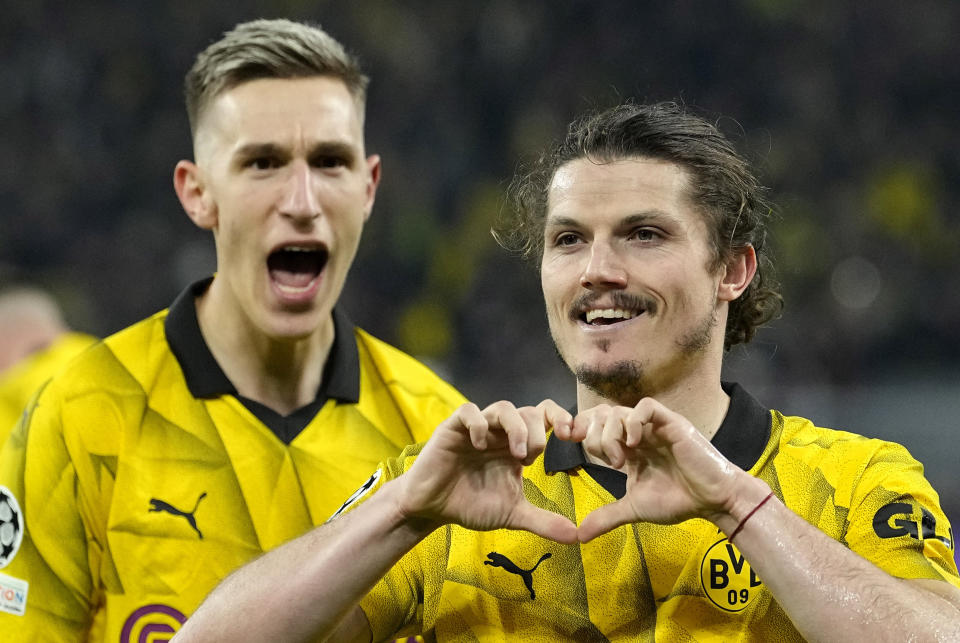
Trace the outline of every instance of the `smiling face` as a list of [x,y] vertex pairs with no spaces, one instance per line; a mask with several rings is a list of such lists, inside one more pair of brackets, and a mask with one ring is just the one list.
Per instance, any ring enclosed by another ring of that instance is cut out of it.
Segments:
[[585,397],[633,406],[642,397],[676,389],[693,378],[719,377],[727,303],[743,290],[727,283],[728,278],[743,279],[725,268],[713,271],[714,258],[704,217],[696,211],[688,196],[688,174],[676,164],[652,159],[630,159],[601,164],[580,158],[560,166],[549,187],[541,278],[551,333],[561,357],[577,376],[581,406]]
[[324,327],[332,328],[331,311],[338,298],[357,249],[363,226],[371,211],[380,170],[379,157],[365,157],[360,109],[342,81],[331,76],[288,79],[266,78],[243,83],[220,94],[200,117],[195,144],[197,164],[181,161],[174,176],[177,191],[189,215],[200,226],[214,231],[218,273],[208,294],[219,321],[240,324],[240,330],[278,340],[304,338]]

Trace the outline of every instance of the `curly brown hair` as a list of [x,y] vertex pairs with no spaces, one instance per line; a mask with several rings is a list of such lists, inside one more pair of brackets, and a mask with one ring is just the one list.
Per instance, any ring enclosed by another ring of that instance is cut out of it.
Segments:
[[690,174],[690,197],[699,207],[710,225],[713,243],[712,269],[718,269],[751,244],[755,250],[758,265],[755,277],[739,298],[730,304],[725,334],[725,349],[750,341],[759,327],[780,313],[783,303],[765,245],[766,225],[773,209],[763,196],[764,191],[747,162],[715,125],[674,102],[639,104],[629,102],[601,112],[587,114],[572,123],[565,138],[529,165],[520,168],[508,191],[511,208],[505,209],[492,232],[501,246],[539,265],[544,247],[544,230],[550,185],[557,170],[566,163],[584,157],[601,164],[631,158],[659,159],[677,164]]

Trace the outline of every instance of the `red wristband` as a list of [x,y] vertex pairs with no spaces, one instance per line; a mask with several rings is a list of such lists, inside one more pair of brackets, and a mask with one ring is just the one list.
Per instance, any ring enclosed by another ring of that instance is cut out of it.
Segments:
[[774,494],[772,490],[768,495],[757,504],[740,522],[733,532],[728,538],[728,541],[732,543],[735,537],[742,529],[746,523]]

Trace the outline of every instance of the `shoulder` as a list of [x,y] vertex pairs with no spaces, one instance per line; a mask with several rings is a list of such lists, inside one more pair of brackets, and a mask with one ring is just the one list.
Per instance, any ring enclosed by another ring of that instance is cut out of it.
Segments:
[[785,452],[804,459],[820,461],[825,460],[839,460],[847,462],[868,462],[876,460],[913,460],[906,448],[898,443],[869,437],[853,432],[817,426],[811,420],[796,416],[785,416],[776,411],[772,411],[774,426],[780,425],[779,447],[781,452]]
[[377,376],[388,386],[400,389],[413,396],[432,396],[444,399],[454,408],[466,400],[456,389],[425,364],[401,350],[371,335],[356,326],[354,330],[360,357],[362,371],[371,376]]
[[[80,427],[89,436],[102,431],[111,431],[115,422],[125,417],[142,415],[148,393],[162,379],[159,374],[174,360],[164,337],[163,320],[167,311],[162,311],[89,346],[53,376],[35,399],[31,412],[30,430],[33,431],[38,419],[44,418],[47,424],[61,425],[65,431],[71,426]],[[96,422],[89,421],[95,414]]]
[[781,415],[774,411],[774,424],[783,423],[775,464],[780,480],[818,480],[832,490],[836,500],[852,506],[877,489],[897,490],[896,493],[926,494],[930,486],[924,477],[922,464],[916,460],[904,446],[895,442],[868,437],[852,432],[820,427],[804,418]]

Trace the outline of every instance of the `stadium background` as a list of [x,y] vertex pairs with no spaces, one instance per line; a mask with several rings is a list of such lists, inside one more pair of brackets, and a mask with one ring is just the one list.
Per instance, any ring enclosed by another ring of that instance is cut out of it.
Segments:
[[536,274],[495,247],[488,230],[517,162],[556,136],[576,113],[631,97],[643,100],[679,98],[715,120],[756,163],[779,208],[771,239],[787,304],[783,317],[728,357],[727,376],[742,381],[765,403],[829,426],[901,441],[924,463],[955,525],[960,524],[960,423],[960,160],[958,104],[960,93],[960,3],[944,0],[850,2],[827,0],[731,0],[716,2],[540,2],[423,0],[407,3],[298,0],[215,2],[132,1],[66,2],[6,2],[0,18],[0,285],[28,281],[46,286],[60,298],[74,327],[104,336],[167,305],[184,285],[213,267],[212,239],[191,226],[172,193],[171,168],[191,151],[180,83],[196,52],[240,20],[280,16],[317,21],[360,55],[373,79],[368,106],[368,148],[384,157],[384,181],[343,301],[356,322],[431,363],[480,404],[503,398],[530,404],[548,396],[572,404],[574,386],[549,344]]

